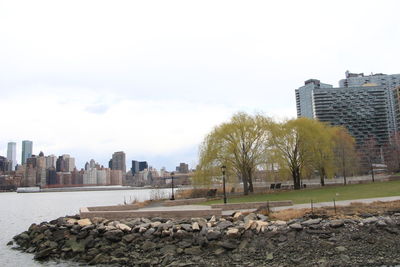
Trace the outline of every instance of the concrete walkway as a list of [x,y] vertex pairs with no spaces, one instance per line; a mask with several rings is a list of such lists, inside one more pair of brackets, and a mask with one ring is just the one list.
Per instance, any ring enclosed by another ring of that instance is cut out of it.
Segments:
[[[211,206],[203,205],[179,205],[181,206],[155,207],[150,207],[139,209],[141,211],[165,211],[188,210],[212,210]],[[352,203],[356,202],[367,203],[371,203],[377,201],[391,201],[400,200],[400,196],[395,196],[391,197],[371,198],[366,199],[344,200],[340,201],[336,201],[336,206],[346,206]],[[311,204],[309,202],[304,204],[297,204],[290,206],[275,207],[271,208],[272,211],[276,211],[288,209],[300,209],[311,208]],[[333,201],[331,202],[325,202],[313,203],[313,208],[329,207],[333,207]],[[230,210],[222,211],[222,215],[230,215],[237,211],[244,212],[252,212],[257,209],[243,209],[241,210]]]
[[[344,200],[340,201],[336,201],[336,206],[347,206],[351,204],[356,202],[359,203],[364,203],[366,204],[378,201],[386,202],[400,200],[400,196],[393,196],[391,197],[372,198],[364,199]],[[296,204],[292,206],[280,207],[278,207],[272,208],[273,211],[277,211],[287,209],[298,209],[311,208],[311,203],[307,203],[303,204]],[[315,208],[326,207],[333,207],[334,205],[333,201],[329,202],[325,202],[313,203],[313,207]]]

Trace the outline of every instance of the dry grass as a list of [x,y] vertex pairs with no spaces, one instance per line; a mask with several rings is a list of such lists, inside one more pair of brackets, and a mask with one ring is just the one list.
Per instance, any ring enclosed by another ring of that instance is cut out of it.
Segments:
[[290,209],[273,212],[269,214],[270,218],[274,220],[282,220],[287,221],[296,218],[302,217],[306,215],[314,214],[315,216],[337,218],[341,218],[358,217],[363,214],[381,214],[393,212],[400,212],[400,201],[384,202],[377,201],[370,204],[366,204],[357,202],[352,203],[348,206],[337,206],[335,211],[334,207],[315,208],[312,212],[310,208],[304,209]]

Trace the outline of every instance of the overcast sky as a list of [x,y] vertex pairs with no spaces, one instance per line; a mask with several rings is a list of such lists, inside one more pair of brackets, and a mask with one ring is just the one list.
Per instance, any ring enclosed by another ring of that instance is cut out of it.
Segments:
[[237,111],[258,112],[277,118],[290,118],[296,115],[294,91],[311,77],[336,86],[346,70],[368,73],[382,72],[389,74],[400,73],[400,1],[191,1],[81,1],[0,0],[0,155],[6,155],[7,141],[17,141],[17,161],[20,162],[21,140],[32,140],[35,154],[42,150],[45,154],[69,154],[76,158],[78,168],[92,158],[105,165],[113,152],[122,150],[127,154],[128,168],[130,160],[146,160],[157,169],[164,166],[171,170],[181,162],[188,162],[191,168],[197,162],[198,146],[206,134]]

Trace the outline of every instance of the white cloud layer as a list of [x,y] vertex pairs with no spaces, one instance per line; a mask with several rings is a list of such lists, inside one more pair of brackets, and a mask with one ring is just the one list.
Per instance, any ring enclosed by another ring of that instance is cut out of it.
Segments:
[[243,110],[248,112],[261,111],[268,115],[281,118],[295,116],[294,89],[302,85],[304,80],[314,77],[335,85],[347,69],[356,72],[368,72],[399,73],[399,1],[152,1],[76,1],[36,1],[2,0],[0,4],[0,105],[3,115],[0,124],[0,155],[4,155],[7,141],[17,141],[20,149],[20,140],[25,139],[34,140],[34,151],[56,154],[68,153],[76,157],[79,165],[92,157],[105,164],[113,151],[124,150],[129,159],[148,159],[155,167],[167,166],[170,170],[182,160],[195,164],[198,146],[205,134],[217,124],[227,119],[236,111]]

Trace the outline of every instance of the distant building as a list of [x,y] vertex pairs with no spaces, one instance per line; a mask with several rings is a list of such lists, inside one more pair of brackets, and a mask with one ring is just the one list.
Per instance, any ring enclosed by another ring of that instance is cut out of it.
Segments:
[[64,159],[65,161],[65,170],[68,172],[72,172],[75,168],[75,158],[71,157],[70,158],[69,156]]
[[57,157],[54,155],[50,155],[45,157],[46,165],[46,169],[53,168],[57,167],[56,166]]
[[65,170],[65,161],[63,157],[64,156],[59,156],[56,161],[56,171],[59,172],[64,172]]
[[11,167],[11,163],[6,157],[0,156],[0,171],[3,172],[9,171]]
[[122,185],[122,171],[120,170],[111,170],[110,173],[110,184],[113,185]]
[[11,170],[14,171],[17,163],[16,158],[16,143],[14,142],[9,142],[7,146],[7,158],[11,164]]
[[176,171],[182,173],[188,173],[189,171],[189,165],[185,163],[180,163],[180,165],[176,167]]
[[133,175],[139,172],[139,162],[135,160],[132,160],[132,165],[131,169],[132,175]]
[[126,157],[124,152],[120,151],[118,152],[113,153],[111,161],[111,169],[114,170],[121,170],[124,175],[126,172]]
[[139,171],[144,171],[142,170],[148,169],[148,165],[147,161],[143,161],[139,162]]
[[22,140],[22,155],[21,164],[25,164],[27,159],[32,156],[32,152],[33,142],[28,140],[24,140],[23,142]]
[[57,184],[57,173],[54,167],[51,167],[46,170],[46,183],[49,185],[53,185]]

